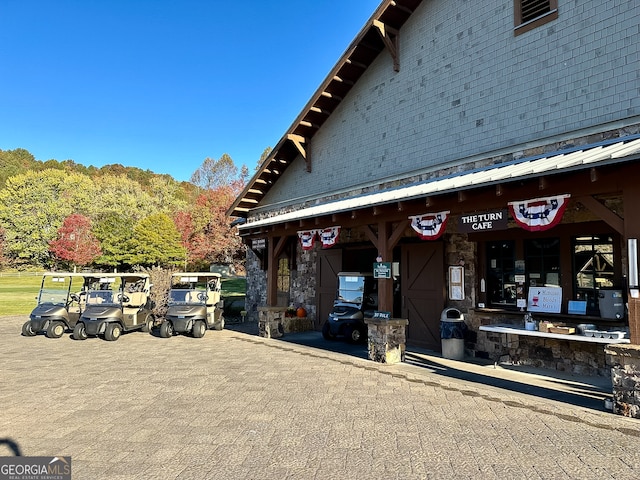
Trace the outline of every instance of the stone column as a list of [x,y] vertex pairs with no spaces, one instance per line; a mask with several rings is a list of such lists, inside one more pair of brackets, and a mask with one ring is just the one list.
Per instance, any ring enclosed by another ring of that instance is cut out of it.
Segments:
[[258,308],[258,330],[260,336],[268,338],[281,338],[284,332],[283,324],[283,320],[285,316],[286,307],[275,307],[263,306]]
[[379,363],[394,364],[405,361],[406,336],[406,327],[408,324],[408,319],[385,319],[373,318],[364,320],[368,327],[368,358]]
[[613,389],[613,412],[625,416],[635,418],[640,418],[640,345],[628,344],[613,344],[606,346],[605,352],[607,356],[607,363],[611,364],[611,369]]

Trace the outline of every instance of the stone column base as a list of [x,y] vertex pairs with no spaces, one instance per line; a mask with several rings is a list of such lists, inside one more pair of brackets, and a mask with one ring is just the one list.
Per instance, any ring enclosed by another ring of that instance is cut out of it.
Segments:
[[282,337],[284,333],[283,320],[285,316],[286,307],[268,307],[258,307],[258,330],[259,336],[269,338],[277,338]]
[[374,362],[392,364],[404,362],[405,358],[406,338],[406,325],[408,325],[408,320],[404,319],[365,319],[365,322],[368,326],[368,358]]
[[620,415],[635,418],[640,418],[640,345],[623,344],[606,345],[605,352],[607,356],[607,363],[611,365],[611,370],[613,389],[613,412]]

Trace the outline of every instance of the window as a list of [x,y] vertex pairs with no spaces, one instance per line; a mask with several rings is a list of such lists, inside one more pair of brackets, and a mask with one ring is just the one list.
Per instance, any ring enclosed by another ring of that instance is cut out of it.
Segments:
[[277,284],[277,304],[280,306],[289,306],[290,296],[290,276],[289,259],[285,257],[281,257],[278,261]]
[[487,296],[489,305],[496,307],[516,307],[515,259],[515,241],[501,241],[499,242],[489,242],[487,245],[488,272],[487,279]]
[[560,286],[560,238],[550,238],[544,239],[527,240],[524,242],[525,254],[525,261],[528,283],[528,287],[544,286],[553,287]]
[[614,274],[614,258],[613,237],[606,235],[600,236],[582,236],[573,238],[573,253],[574,289],[577,300],[587,300],[587,313],[593,315],[599,315],[598,291],[603,288],[611,288],[615,287]]
[[558,0],[514,0],[514,18],[515,36],[547,23],[558,18]]

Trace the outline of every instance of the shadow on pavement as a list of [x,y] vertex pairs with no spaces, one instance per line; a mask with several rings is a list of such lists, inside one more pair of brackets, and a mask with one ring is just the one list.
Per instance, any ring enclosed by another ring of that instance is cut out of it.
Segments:
[[[426,373],[506,390],[561,402],[595,410],[605,411],[604,400],[611,397],[612,391],[610,379],[598,377],[573,376],[549,370],[513,365],[500,365],[496,368],[488,361],[481,362],[474,359],[465,359],[465,361],[452,361],[441,358],[440,353],[407,347],[405,364],[424,368]],[[367,344],[351,344],[341,339],[330,341],[323,338],[321,333],[316,331],[309,331],[297,333],[287,333],[277,340],[343,354],[363,359],[368,359]],[[231,330],[258,335],[257,323],[236,323],[224,327]]]

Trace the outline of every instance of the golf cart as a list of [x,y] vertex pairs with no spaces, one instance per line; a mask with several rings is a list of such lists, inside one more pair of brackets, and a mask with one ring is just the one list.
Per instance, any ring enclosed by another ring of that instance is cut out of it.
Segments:
[[87,282],[86,274],[79,273],[51,272],[43,275],[40,289],[37,298],[37,304],[31,313],[29,321],[23,324],[22,331],[22,336],[34,336],[41,331],[45,331],[48,338],[60,338],[68,330],[73,329],[84,307]]
[[154,325],[155,321],[152,311],[153,306],[149,296],[151,286],[149,276],[145,274],[111,273],[95,274],[89,279],[89,286],[86,297],[86,306],[74,328],[72,335],[74,339],[83,340],[90,336],[103,335],[105,340],[114,341],[118,339],[123,332],[138,330],[145,332],[150,332]]
[[347,272],[340,272],[338,276],[338,283],[337,294],[332,310],[323,326],[322,333],[325,339],[332,340],[339,336],[343,337],[352,344],[366,341],[368,334],[368,328],[364,321],[365,318],[372,318],[377,305],[377,282],[371,273]]
[[193,273],[176,273],[172,275],[166,316],[160,325],[160,337],[169,338],[175,333],[190,333],[197,338],[203,337],[207,329],[223,330],[224,322],[221,295],[221,275],[217,273],[203,272]]

